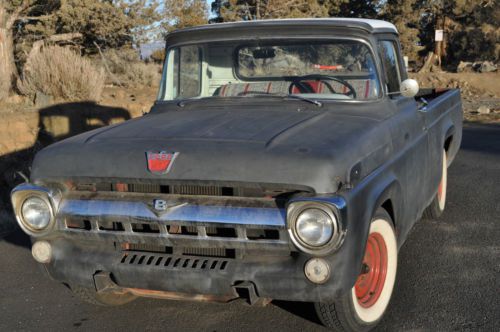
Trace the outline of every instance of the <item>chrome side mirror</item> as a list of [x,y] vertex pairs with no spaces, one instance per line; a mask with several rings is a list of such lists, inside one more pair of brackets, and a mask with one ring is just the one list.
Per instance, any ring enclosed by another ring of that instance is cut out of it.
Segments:
[[402,82],[400,87],[401,91],[400,92],[402,96],[407,97],[415,97],[419,91],[419,85],[417,81],[413,79],[407,79]]

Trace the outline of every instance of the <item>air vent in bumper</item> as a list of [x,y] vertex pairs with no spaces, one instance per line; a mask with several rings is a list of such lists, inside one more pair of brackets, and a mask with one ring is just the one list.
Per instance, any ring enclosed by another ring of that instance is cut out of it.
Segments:
[[181,257],[170,255],[165,255],[148,253],[138,252],[127,252],[121,257],[120,264],[150,267],[155,267],[167,269],[189,269],[223,271],[227,269],[230,263],[229,260],[223,259],[192,257]]

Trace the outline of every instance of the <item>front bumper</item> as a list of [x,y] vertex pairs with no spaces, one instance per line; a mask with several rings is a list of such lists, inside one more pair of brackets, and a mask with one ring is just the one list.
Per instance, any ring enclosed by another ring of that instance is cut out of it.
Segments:
[[[324,258],[330,265],[331,277],[326,283],[319,285],[311,283],[304,275],[304,264],[313,256],[298,251],[290,240],[286,224],[286,211],[272,200],[255,199],[242,202],[241,198],[228,199],[200,197],[190,198],[154,194],[102,194],[78,192],[65,194],[58,207],[54,231],[40,239],[50,242],[53,249],[53,260],[44,266],[52,278],[64,283],[94,288],[96,274],[108,273],[117,287],[233,298],[238,295],[234,288],[242,284],[253,284],[257,297],[293,301],[327,301],[350,289],[354,281],[346,268],[346,253],[343,248]],[[158,198],[166,199],[174,207],[160,214],[146,203]],[[342,216],[346,217],[345,204],[339,204],[340,200],[317,198],[323,202],[335,203]],[[254,237],[255,230],[264,236]],[[224,232],[216,232],[220,227]]]
[[97,247],[88,243],[77,243],[64,239],[54,239],[51,243],[54,249],[54,260],[45,266],[52,279],[68,284],[94,288],[94,275],[100,272],[110,273],[111,279],[120,287],[192,294],[212,295],[220,297],[236,297],[234,287],[246,282],[254,283],[257,296],[264,298],[298,301],[318,301],[331,299],[339,294],[340,289],[339,276],[341,270],[335,269],[330,281],[323,285],[314,285],[305,278],[303,268],[307,259],[305,255],[261,256],[247,257],[243,259],[234,259],[188,256],[143,252],[129,252],[113,251],[103,246]]

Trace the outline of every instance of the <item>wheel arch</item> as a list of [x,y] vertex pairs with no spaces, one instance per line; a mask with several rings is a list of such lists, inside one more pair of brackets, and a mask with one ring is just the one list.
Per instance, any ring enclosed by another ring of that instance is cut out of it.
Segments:
[[442,138],[441,145],[440,147],[445,150],[447,159],[447,166],[450,166],[459,148],[461,140],[461,129],[457,129],[455,125],[451,121],[443,129],[444,135]]
[[[402,189],[399,182],[395,177],[391,181],[377,191],[375,195],[377,198],[373,207],[372,208],[372,216],[375,215],[376,211],[381,208],[385,210],[390,216],[397,235],[399,234],[399,230],[401,226],[401,222],[402,218],[401,213],[403,210],[403,196]],[[398,239],[398,245],[399,243],[399,237]]]
[[455,128],[456,127],[452,124],[451,124],[446,131],[444,136],[443,147],[447,153],[450,148],[454,138]]

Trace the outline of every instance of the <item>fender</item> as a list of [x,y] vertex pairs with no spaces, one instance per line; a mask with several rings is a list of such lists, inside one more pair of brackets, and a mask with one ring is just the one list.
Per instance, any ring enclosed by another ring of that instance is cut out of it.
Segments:
[[[354,188],[346,192],[340,193],[345,199],[347,203],[347,211],[349,223],[347,226],[347,235],[343,247],[350,252],[350,259],[346,273],[346,276],[350,281],[349,287],[352,288],[361,270],[362,262],[369,231],[371,219],[377,209],[388,199],[390,199],[393,207],[393,215],[396,231],[398,235],[398,246],[400,247],[405,240],[398,231],[401,227],[401,223],[405,220],[404,216],[401,214],[403,210],[403,197],[401,187],[397,178],[392,171],[388,171],[385,167],[381,167],[366,177]],[[352,209],[351,206],[365,206],[365,209]]]

